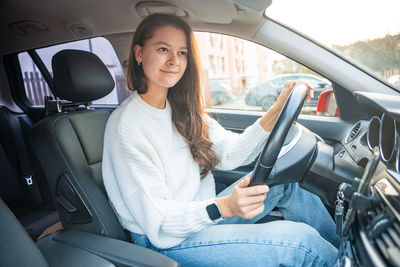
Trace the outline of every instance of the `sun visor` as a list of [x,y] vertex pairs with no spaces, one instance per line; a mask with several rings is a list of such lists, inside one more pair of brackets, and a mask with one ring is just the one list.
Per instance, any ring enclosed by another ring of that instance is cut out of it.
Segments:
[[148,16],[152,14],[158,13],[171,14],[176,15],[182,17],[187,17],[189,16],[197,20],[197,19],[207,23],[228,24],[232,23],[233,19],[238,18],[237,9],[234,3],[222,1],[206,0],[199,1],[197,0],[186,0],[181,2],[183,8],[168,3],[155,1],[151,1],[141,2],[136,5],[136,9],[138,14],[143,17]]

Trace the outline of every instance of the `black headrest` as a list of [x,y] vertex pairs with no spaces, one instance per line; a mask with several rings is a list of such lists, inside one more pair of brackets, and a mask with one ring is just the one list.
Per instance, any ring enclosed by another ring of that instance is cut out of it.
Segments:
[[52,91],[55,96],[65,100],[76,102],[88,102],[102,98],[111,92],[115,85],[114,81],[106,66],[104,64],[98,57],[98,56],[90,52],[78,50],[62,50],[54,55],[52,59],[53,76],[54,82]]

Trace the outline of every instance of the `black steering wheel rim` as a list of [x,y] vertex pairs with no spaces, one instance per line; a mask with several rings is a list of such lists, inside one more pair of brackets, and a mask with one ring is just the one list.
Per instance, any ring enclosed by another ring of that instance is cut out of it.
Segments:
[[253,172],[251,179],[250,186],[265,184],[269,185],[270,183],[268,178],[271,172],[290,129],[293,123],[297,118],[300,112],[304,102],[307,96],[308,90],[307,86],[302,83],[298,83],[293,89],[279,116],[271,132],[266,144],[261,152]]

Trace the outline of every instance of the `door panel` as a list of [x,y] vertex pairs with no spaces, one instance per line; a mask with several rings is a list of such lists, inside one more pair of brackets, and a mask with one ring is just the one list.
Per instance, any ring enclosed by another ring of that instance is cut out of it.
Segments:
[[[262,113],[250,112],[242,112],[213,110],[209,110],[210,115],[220,123],[225,129],[238,133],[242,133],[244,130],[246,128],[252,124],[260,117]],[[253,170],[256,160],[254,162],[246,166],[242,166],[233,170],[227,171],[216,169],[213,172],[215,180],[217,184],[217,188],[224,188],[224,186],[228,186],[247,174]]]
[[[345,121],[337,117],[328,117],[308,115],[300,115],[298,121],[301,124],[324,139],[329,144],[333,145],[339,143],[343,140],[345,135],[353,124],[353,122]],[[263,113],[255,112],[230,111],[218,110],[213,109],[208,111],[225,129],[240,133],[244,131],[244,129],[254,123],[257,119],[261,117]],[[223,184],[227,186],[231,184],[240,178],[252,171],[256,161],[246,166],[243,166],[231,171],[224,171],[216,169],[213,173],[215,178],[216,183]]]

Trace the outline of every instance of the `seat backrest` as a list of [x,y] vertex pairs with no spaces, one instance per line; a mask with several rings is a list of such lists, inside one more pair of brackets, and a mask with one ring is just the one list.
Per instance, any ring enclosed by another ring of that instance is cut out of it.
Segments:
[[[111,111],[91,110],[85,110],[67,113],[57,113],[42,120],[33,126],[30,134],[30,138],[33,149],[49,183],[50,188],[56,199],[59,212],[64,228],[71,228],[90,232],[128,241],[126,234],[119,223],[112,208],[107,199],[102,179],[102,162],[103,142],[105,127]],[[114,86],[114,80],[104,64],[97,56],[89,52],[76,50],[63,50],[54,55],[52,63],[54,79],[53,90],[54,95],[73,102],[89,102],[100,98],[110,93]]]
[[0,266],[34,266],[43,267],[48,265],[43,255],[14,215],[0,197]]
[[54,201],[48,184],[38,164],[34,159],[28,140],[27,135],[33,124],[27,115],[23,113],[16,113],[0,105],[0,164],[1,168],[0,177],[0,196],[25,228],[34,241],[45,229],[59,220],[56,210]]
[[18,169],[18,158],[16,152],[16,148],[14,144],[14,141],[8,118],[7,110],[3,107],[0,107],[0,165],[2,170],[0,174],[0,196],[7,204],[7,205],[13,209],[15,209],[20,206],[25,202],[25,196],[19,176]]
[[[41,176],[41,171],[32,159],[25,135],[31,128],[33,124],[27,115],[13,112],[5,107],[0,106],[0,165],[2,168],[0,175],[0,196],[13,211],[17,217],[24,214],[23,213],[28,207],[35,208],[43,204],[52,202],[54,200],[49,196],[49,190],[47,182]],[[23,177],[33,174],[33,182],[29,187]]]

